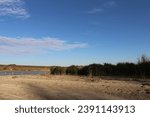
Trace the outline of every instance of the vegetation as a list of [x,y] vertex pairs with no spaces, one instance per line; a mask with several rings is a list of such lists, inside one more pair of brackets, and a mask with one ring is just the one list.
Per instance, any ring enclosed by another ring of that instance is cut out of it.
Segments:
[[100,64],[92,64],[85,66],[77,66],[73,65],[68,67],[52,66],[51,67],[45,66],[21,66],[12,64],[10,65],[0,65],[0,71],[11,71],[9,70],[18,71],[50,71],[50,74],[59,75],[65,74],[68,75],[81,75],[93,77],[94,76],[115,76],[121,77],[119,76],[127,77],[150,78],[150,58],[144,55],[143,55],[138,59],[137,63],[131,63],[127,62],[121,63],[117,63],[116,65],[108,63]]
[[18,71],[49,71],[49,68],[51,67],[47,66],[36,66],[22,65],[11,64],[7,65],[0,65],[0,71],[11,71],[9,70]]
[[69,67],[66,69],[66,74],[69,75],[78,75],[79,68],[73,65]]
[[57,66],[51,69],[51,74],[58,75],[66,74],[65,73],[65,69],[62,67]]
[[87,66],[80,67],[80,68],[77,66],[70,66],[66,68],[60,67],[56,67],[52,70],[51,71],[52,74],[57,74],[62,75],[60,74],[74,75],[78,75],[91,76],[118,76],[129,77],[133,77],[146,78],[150,77],[150,58],[149,58],[144,55],[142,55],[138,60],[138,62],[136,63],[131,63],[127,62],[123,63],[119,63],[115,65],[109,63],[99,64],[91,64]]

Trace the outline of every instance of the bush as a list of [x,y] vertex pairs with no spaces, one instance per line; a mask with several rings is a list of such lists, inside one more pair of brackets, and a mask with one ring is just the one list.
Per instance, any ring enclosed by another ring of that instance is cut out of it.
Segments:
[[78,75],[79,68],[76,66],[73,65],[71,66],[66,69],[66,74],[69,75]]
[[51,74],[58,75],[66,74],[65,73],[64,68],[60,67],[57,66],[57,67],[52,68],[51,70]]

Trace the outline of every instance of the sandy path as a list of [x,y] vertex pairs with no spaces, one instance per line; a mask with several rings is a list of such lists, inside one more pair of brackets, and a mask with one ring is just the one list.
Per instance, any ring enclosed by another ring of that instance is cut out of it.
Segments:
[[106,99],[150,99],[150,86],[148,85],[142,85],[141,83],[134,81],[127,81],[107,80],[100,80],[92,81],[88,79],[70,76],[54,76],[48,77],[37,75],[33,76],[30,75],[26,76],[17,76],[12,78],[11,76],[0,76],[0,99],[48,99],[46,100],[55,99]]

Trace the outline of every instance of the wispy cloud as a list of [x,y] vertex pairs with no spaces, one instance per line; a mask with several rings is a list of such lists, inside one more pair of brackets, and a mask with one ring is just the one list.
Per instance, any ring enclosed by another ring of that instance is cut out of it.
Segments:
[[30,17],[30,16],[26,9],[24,5],[25,4],[23,0],[0,0],[0,16],[11,16],[19,18],[26,18]]
[[107,1],[109,2],[105,2],[103,5],[103,6],[108,8],[109,7],[113,7],[117,5],[115,1]]
[[101,3],[101,5],[99,7],[91,9],[91,10],[85,12],[85,13],[90,14],[95,14],[100,13],[104,11],[108,8],[114,7],[117,6],[116,2],[114,1],[106,1],[108,2]]
[[91,14],[95,14],[103,11],[103,9],[101,8],[94,8],[90,10],[85,13]]
[[63,40],[62,40],[55,38],[50,38],[50,37],[38,39],[36,38],[18,38],[2,37],[1,35],[0,40],[0,54],[32,54],[47,53],[49,51],[62,51],[72,49],[82,48],[86,47],[86,44],[84,43],[69,43]]

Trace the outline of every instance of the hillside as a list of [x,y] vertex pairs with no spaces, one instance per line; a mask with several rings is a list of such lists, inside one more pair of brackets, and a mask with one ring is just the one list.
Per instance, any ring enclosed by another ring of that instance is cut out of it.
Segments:
[[19,65],[11,64],[9,65],[0,65],[0,71],[49,71],[50,67],[48,66],[37,66],[23,65]]

